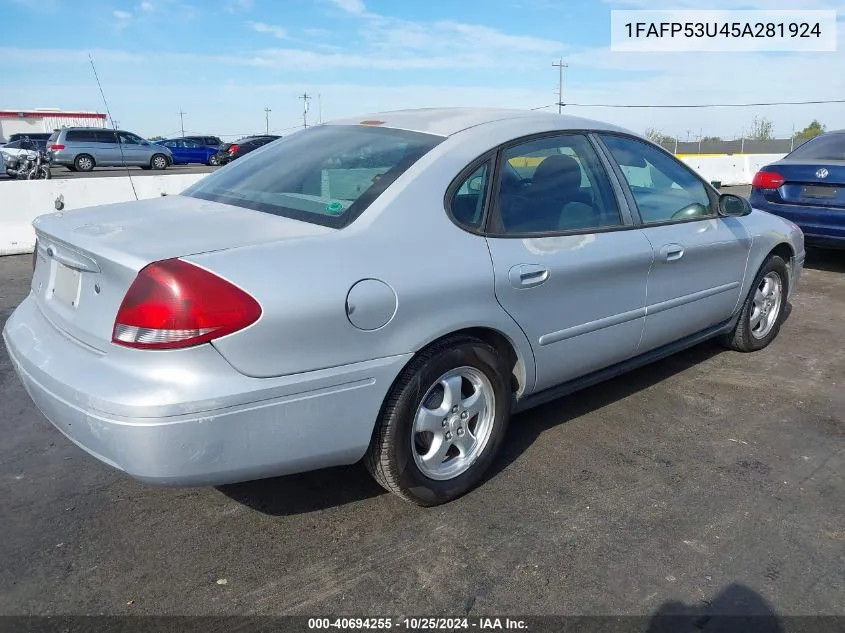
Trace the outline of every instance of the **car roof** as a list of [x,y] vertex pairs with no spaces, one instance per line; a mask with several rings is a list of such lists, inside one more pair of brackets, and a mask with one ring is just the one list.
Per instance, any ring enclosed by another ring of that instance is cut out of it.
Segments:
[[498,108],[433,108],[411,109],[372,113],[360,116],[343,118],[329,121],[327,125],[375,125],[448,137],[469,128],[482,126],[505,120],[521,119],[525,121],[527,128],[536,125],[547,125],[552,121],[556,123],[560,129],[592,129],[625,132],[629,131],[613,125],[590,119],[541,111]]

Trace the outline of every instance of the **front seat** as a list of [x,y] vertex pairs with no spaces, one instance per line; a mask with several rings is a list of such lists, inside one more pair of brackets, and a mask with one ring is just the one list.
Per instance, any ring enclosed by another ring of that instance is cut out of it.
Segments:
[[[582,173],[578,161],[570,156],[559,154],[546,157],[535,170],[528,190],[503,209],[503,225],[508,232],[531,232],[583,227],[586,219],[588,225],[595,224],[591,195],[581,188]],[[581,216],[586,216],[582,221]]]

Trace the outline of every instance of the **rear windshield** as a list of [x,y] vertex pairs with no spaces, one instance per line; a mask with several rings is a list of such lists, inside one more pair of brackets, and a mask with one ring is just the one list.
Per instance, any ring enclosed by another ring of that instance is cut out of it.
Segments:
[[443,137],[401,130],[360,126],[323,125],[307,129],[271,143],[246,155],[188,188],[182,195],[219,202],[340,229],[349,224],[393,182],[421,157],[441,142]]
[[796,149],[785,158],[789,159],[816,160],[845,160],[845,133],[836,133],[817,137],[808,141],[804,144]]

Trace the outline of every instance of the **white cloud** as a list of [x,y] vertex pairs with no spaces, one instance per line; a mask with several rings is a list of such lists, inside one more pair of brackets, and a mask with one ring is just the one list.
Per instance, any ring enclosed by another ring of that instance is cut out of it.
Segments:
[[228,0],[224,7],[226,11],[232,13],[252,10],[254,7],[254,0]]
[[132,14],[128,12],[120,10],[114,10],[113,13],[114,17],[119,20],[129,20],[132,18]]
[[260,22],[247,22],[248,26],[258,33],[262,33],[269,34],[278,39],[285,39],[288,35],[286,30],[282,27]]
[[152,3],[145,0],[138,5],[138,9],[141,11],[146,12],[151,12],[154,10],[154,6]]
[[334,5],[347,13],[356,14],[364,14],[366,11],[366,6],[362,0],[328,0]]

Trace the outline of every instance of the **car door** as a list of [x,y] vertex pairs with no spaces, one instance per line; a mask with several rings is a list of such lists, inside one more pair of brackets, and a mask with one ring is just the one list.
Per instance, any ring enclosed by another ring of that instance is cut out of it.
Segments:
[[90,146],[96,162],[98,166],[120,166],[124,165],[121,153],[121,147],[118,142],[117,132],[111,130],[103,129],[90,132],[94,142]]
[[[493,188],[489,217],[486,226],[487,240],[494,270],[496,299],[526,333],[534,352],[537,378],[533,389],[537,392],[627,359],[635,354],[644,324],[647,276],[654,257],[650,243],[635,226],[620,189],[609,178],[606,163],[586,134],[559,133],[512,144],[499,152],[496,184]],[[464,203],[463,217],[474,218],[478,213]],[[466,190],[479,187],[478,174],[474,174]]]
[[632,206],[638,214],[644,234],[653,246],[655,262],[649,275],[647,314],[640,351],[645,352],[676,341],[722,323],[730,318],[738,305],[752,239],[738,218],[721,217],[718,213],[718,197],[695,172],[669,153],[642,140],[623,135],[601,134],[601,140],[615,164]]
[[189,139],[182,139],[180,142],[184,150],[185,161],[189,163],[204,163],[205,161],[203,158],[205,154],[200,144]]
[[121,131],[118,135],[126,164],[136,166],[146,166],[150,164],[151,154],[150,146],[144,144],[144,140],[132,133]]

